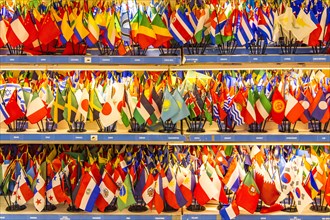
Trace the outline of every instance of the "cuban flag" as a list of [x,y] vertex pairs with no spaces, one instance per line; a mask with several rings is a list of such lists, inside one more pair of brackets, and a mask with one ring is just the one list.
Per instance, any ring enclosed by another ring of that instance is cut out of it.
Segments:
[[240,13],[238,17],[238,25],[236,25],[236,30],[234,34],[236,40],[238,45],[241,46],[247,45],[252,41],[253,37],[253,32],[251,27],[245,14],[241,13]]
[[95,203],[100,193],[100,189],[96,182],[90,173],[85,173],[87,174],[84,174],[78,186],[79,188],[74,202],[76,207],[89,212],[92,212]]
[[260,7],[258,10],[258,27],[259,35],[264,37],[263,38],[268,45],[268,41],[271,41],[273,38],[274,18],[274,15],[271,10],[270,14],[269,12],[269,17]]
[[194,34],[194,29],[186,15],[179,9],[178,9],[173,17],[171,18],[169,30],[173,37],[180,45],[181,46],[188,42],[193,36]]

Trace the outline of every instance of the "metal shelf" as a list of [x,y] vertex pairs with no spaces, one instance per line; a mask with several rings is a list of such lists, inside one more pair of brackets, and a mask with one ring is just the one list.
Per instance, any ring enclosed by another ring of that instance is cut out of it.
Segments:
[[118,143],[136,142],[141,143],[168,143],[179,144],[200,143],[204,142],[211,143],[269,143],[309,143],[322,144],[320,143],[329,144],[330,142],[330,135],[327,133],[283,133],[273,132],[257,134],[257,133],[246,134],[236,133],[231,134],[211,133],[205,133],[197,134],[189,133],[181,135],[180,133],[167,134],[152,132],[148,133],[100,133],[96,132],[76,133],[68,133],[64,131],[59,131],[51,133],[41,133],[30,131],[15,133],[8,133],[3,131],[0,137],[0,141],[3,143],[43,143],[46,141],[56,143],[78,143],[76,142],[85,143],[107,143],[111,142]]

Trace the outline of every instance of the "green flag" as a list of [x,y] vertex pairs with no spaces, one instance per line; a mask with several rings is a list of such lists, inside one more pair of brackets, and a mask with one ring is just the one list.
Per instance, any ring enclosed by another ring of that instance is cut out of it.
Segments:
[[121,211],[126,208],[136,203],[132,190],[132,185],[129,174],[127,174],[122,186],[121,186],[119,194],[117,201],[117,205],[119,210]]
[[51,110],[51,115],[55,123],[58,123],[64,119],[63,114],[64,110],[65,102],[63,98],[61,93],[60,93],[59,89],[57,89],[55,101],[53,103]]
[[68,123],[70,126],[74,122],[76,114],[78,107],[78,103],[74,94],[72,90],[73,89],[69,89],[69,93],[68,93],[66,102],[64,107],[63,116],[64,118]]

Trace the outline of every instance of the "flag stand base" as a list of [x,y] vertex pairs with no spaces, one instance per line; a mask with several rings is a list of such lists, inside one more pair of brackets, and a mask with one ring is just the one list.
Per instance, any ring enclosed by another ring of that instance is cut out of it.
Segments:
[[133,133],[143,133],[147,132],[147,129],[145,128],[146,124],[145,123],[141,125],[139,125],[134,117],[132,119],[131,117],[130,124],[131,130],[130,128],[128,132]]
[[258,131],[252,130],[248,130],[248,132],[253,133],[267,133],[267,131],[265,130]]
[[205,207],[200,205],[196,203],[197,204],[193,204],[188,207],[187,206],[187,210],[194,212],[200,212],[205,211],[206,208]]
[[[104,212],[113,212],[117,210],[117,207],[113,205],[108,205],[104,210]],[[98,208],[97,210],[100,212],[101,212]]]
[[115,122],[109,126],[101,128],[101,129],[97,131],[100,133],[111,133],[116,132],[116,122]]
[[11,212],[15,212],[25,210],[27,207],[24,205],[21,206],[17,204],[13,205],[11,205],[6,208],[6,211]]
[[162,129],[158,131],[161,133],[174,133],[178,132],[178,128],[177,130],[176,128],[171,130],[166,129]]
[[290,129],[291,130],[279,130],[279,132],[284,133],[298,133],[299,131],[298,130],[294,130]]
[[163,129],[159,130],[159,132],[164,133],[174,133],[178,131],[178,129],[176,127],[176,123],[174,124],[171,119],[168,120],[164,122],[162,119],[162,123]]
[[205,129],[203,128],[205,124],[206,120],[206,117],[205,119],[201,118],[196,118],[192,120],[191,119],[188,125],[188,127],[187,132],[194,133],[204,133],[205,131]]
[[330,212],[330,208],[329,210],[328,206],[318,206],[312,205],[310,208],[310,210],[315,212],[324,213]]
[[56,210],[57,207],[55,205],[51,204],[47,204],[42,211],[43,212],[47,212]]
[[141,212],[144,212],[148,210],[149,209],[145,206],[141,205],[133,205],[129,207],[128,210],[128,211],[133,212],[139,212],[137,213]]
[[81,212],[82,210],[78,208],[77,208],[74,206],[69,206],[67,209],[68,212]]
[[217,205],[217,210],[221,210],[221,209],[223,206],[220,202],[218,206]]
[[328,129],[327,131],[321,130],[322,131],[314,130],[309,130],[310,132],[315,133],[329,133]]
[[78,129],[79,130],[74,129],[70,130],[71,129],[67,130],[67,132],[72,133],[78,133],[85,132],[88,130],[84,129],[80,129],[82,130]]
[[164,207],[163,213],[164,212],[168,213],[171,212],[175,212],[179,210],[177,209],[175,209],[171,207],[171,206],[166,203],[168,202],[165,202]]
[[296,212],[298,211],[296,207],[287,207],[289,208],[285,208],[283,211],[283,212],[287,212],[291,213]]

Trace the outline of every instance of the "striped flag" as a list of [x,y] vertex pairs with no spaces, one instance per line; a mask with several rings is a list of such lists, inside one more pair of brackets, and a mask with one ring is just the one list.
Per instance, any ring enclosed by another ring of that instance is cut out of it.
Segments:
[[85,173],[82,178],[78,186],[77,196],[76,194],[74,203],[76,207],[84,210],[90,212],[92,211],[97,198],[100,193],[100,189],[99,187],[90,173]]
[[245,14],[241,12],[239,12],[238,20],[238,24],[236,25],[236,29],[234,35],[238,45],[241,46],[248,45],[246,44],[250,43],[253,38],[253,35],[252,30]]
[[99,40],[100,30],[91,13],[89,13],[88,16],[88,27],[89,33],[87,37],[86,38],[86,42],[88,46],[92,47]]
[[233,119],[236,124],[236,125],[240,126],[240,125],[244,124],[244,119],[242,115],[242,109],[245,108],[245,100],[243,95],[242,92],[238,92],[234,98],[230,109],[230,114],[232,115]]
[[24,23],[23,19],[18,10],[16,10],[14,14],[13,18],[10,23],[9,27],[7,31],[6,36],[8,42],[12,47],[16,47],[21,44],[25,42],[28,39],[29,35],[29,34],[24,25]]
[[173,37],[181,46],[188,42],[193,36],[194,34],[194,29],[189,20],[183,12],[179,9],[178,9],[173,17],[171,18],[170,23],[169,30]]
[[0,16],[0,48],[7,44],[7,38],[6,36],[8,28],[8,25],[5,19],[2,18],[2,16]]
[[120,15],[120,19],[121,33],[122,39],[123,41],[130,42],[130,28],[128,12],[128,5],[124,3],[122,3],[121,6]]
[[0,123],[4,121],[10,117],[8,113],[5,108],[4,104],[1,102],[0,105]]
[[[155,110],[154,109],[151,104],[145,96],[143,92],[142,94],[139,101],[136,106],[135,111],[134,109],[133,115],[139,125],[146,123]],[[148,123],[149,125],[149,122]]]

